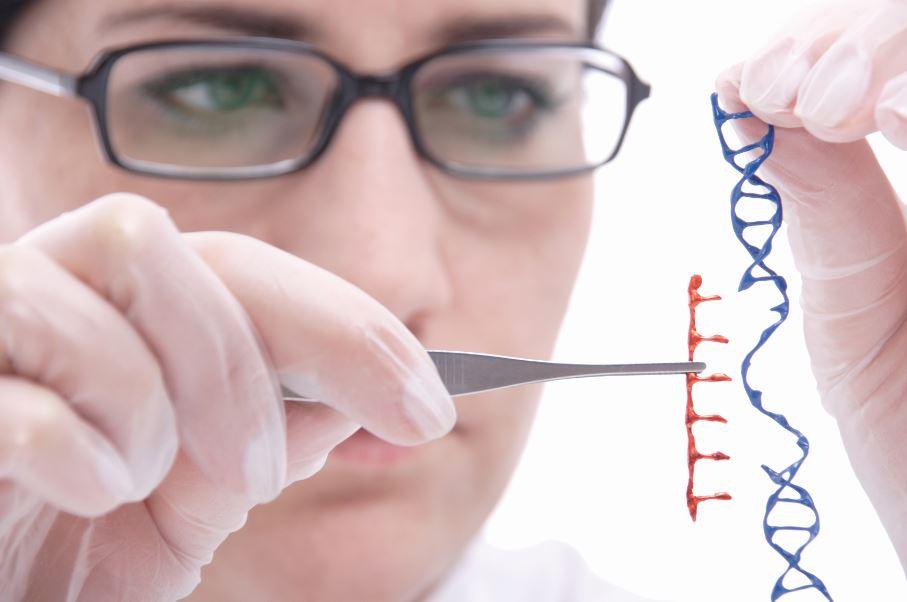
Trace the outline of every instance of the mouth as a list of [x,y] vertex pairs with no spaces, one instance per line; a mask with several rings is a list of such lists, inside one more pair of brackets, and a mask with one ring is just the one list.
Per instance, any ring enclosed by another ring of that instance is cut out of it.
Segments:
[[397,464],[419,452],[420,446],[400,446],[389,443],[361,428],[332,451],[331,457],[350,463],[368,466],[388,466]]

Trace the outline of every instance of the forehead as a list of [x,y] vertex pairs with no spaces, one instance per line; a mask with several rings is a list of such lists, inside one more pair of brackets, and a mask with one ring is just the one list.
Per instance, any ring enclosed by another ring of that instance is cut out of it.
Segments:
[[181,0],[51,0],[37,4],[23,24],[23,30],[43,30],[41,38],[59,40],[68,62],[79,60],[82,68],[100,49],[155,39],[193,36],[261,35],[296,38],[316,44],[340,59],[363,69],[387,68],[418,54],[461,40],[494,37],[540,37],[564,39],[582,39],[587,29],[587,0]]

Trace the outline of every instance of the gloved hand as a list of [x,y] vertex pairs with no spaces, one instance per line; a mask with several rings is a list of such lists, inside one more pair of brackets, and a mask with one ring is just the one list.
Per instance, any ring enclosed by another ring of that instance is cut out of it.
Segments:
[[[225,233],[180,234],[163,209],[139,197],[124,194],[105,197],[44,224],[0,252],[0,600],[171,600],[187,595],[199,581],[200,570],[229,533],[241,527],[251,506],[274,498],[287,484],[317,472],[330,450],[362,425],[377,435],[397,444],[416,444],[446,433],[455,421],[454,407],[423,347],[392,314],[352,285],[306,262],[249,237]],[[328,403],[283,405],[277,378],[295,390]]]
[[[834,6],[820,5],[752,58],[720,75],[717,84],[721,107],[734,111],[750,109],[760,120],[777,126],[774,152],[759,173],[780,190],[795,264],[803,279],[802,302],[806,342],[823,404],[837,420],[852,464],[896,546],[903,566],[907,568],[907,286],[907,230],[901,204],[864,137],[879,129],[894,145],[907,150],[907,0],[855,0]],[[748,143],[764,135],[765,126],[754,119],[733,121],[741,139]]]

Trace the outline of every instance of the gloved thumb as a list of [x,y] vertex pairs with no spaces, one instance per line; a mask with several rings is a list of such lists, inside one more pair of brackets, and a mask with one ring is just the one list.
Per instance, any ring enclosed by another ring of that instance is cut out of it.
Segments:
[[882,90],[875,112],[876,123],[884,136],[894,145],[907,151],[907,71],[889,81]]
[[[803,281],[802,301],[806,336],[817,381],[827,409],[838,416],[841,404],[864,402],[891,374],[893,353],[879,358],[878,348],[896,334],[907,311],[907,232],[900,202],[866,140],[840,144],[821,141],[802,129],[777,127],[773,153],[760,170],[761,177],[779,188],[793,256]],[[739,96],[741,64],[719,75],[717,86],[721,107],[732,112],[748,110]],[[756,118],[731,121],[742,143],[750,143],[764,135],[767,126]]]

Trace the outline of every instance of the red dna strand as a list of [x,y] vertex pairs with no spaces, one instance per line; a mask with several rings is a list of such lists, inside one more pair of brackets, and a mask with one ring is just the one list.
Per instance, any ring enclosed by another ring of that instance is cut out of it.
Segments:
[[[686,411],[686,427],[688,438],[688,467],[689,475],[686,495],[688,510],[694,523],[697,517],[698,505],[705,500],[730,500],[731,496],[724,492],[702,496],[694,495],[694,475],[696,463],[705,459],[719,461],[728,460],[729,456],[721,452],[703,454],[697,449],[693,428],[696,423],[701,421],[727,423],[726,419],[719,415],[700,415],[695,412],[693,401],[693,385],[702,382],[716,382],[731,381],[730,377],[719,372],[708,376],[700,376],[694,373],[686,373],[687,402]],[[688,334],[688,360],[693,361],[696,348],[703,342],[728,343],[728,339],[720,335],[705,337],[698,332],[696,326],[696,307],[703,302],[721,300],[720,296],[703,297],[699,292],[702,281],[701,275],[692,275],[688,288],[690,320]]]

